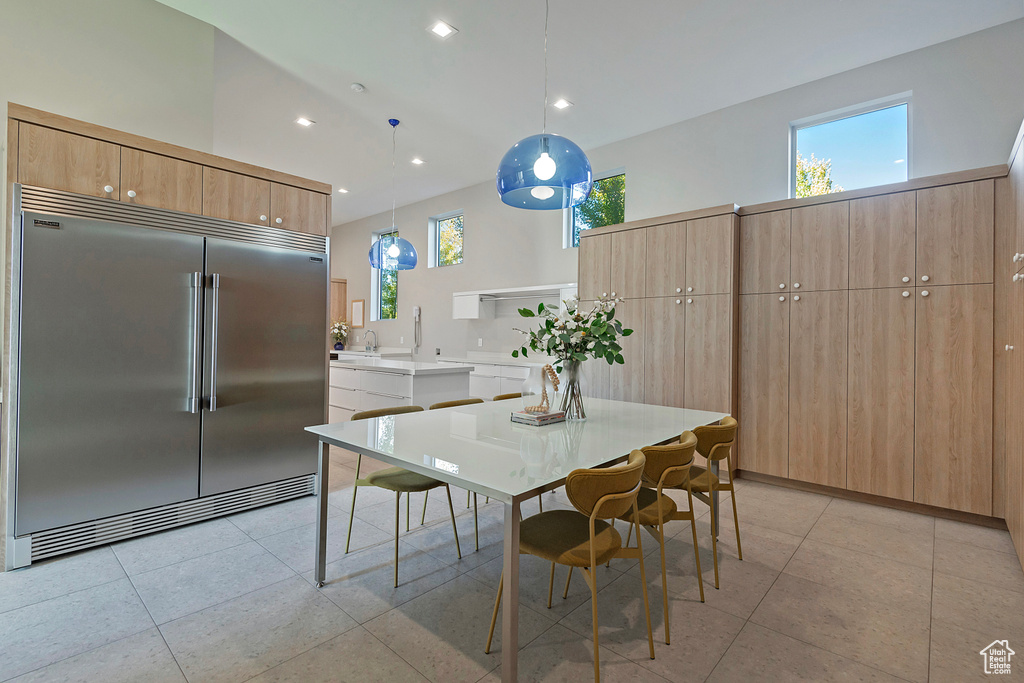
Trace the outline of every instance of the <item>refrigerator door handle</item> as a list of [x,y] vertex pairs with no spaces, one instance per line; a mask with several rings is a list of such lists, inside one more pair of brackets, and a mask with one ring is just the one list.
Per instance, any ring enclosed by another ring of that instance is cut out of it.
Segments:
[[188,382],[188,392],[187,409],[189,413],[195,414],[200,411],[201,401],[200,381],[199,376],[201,344],[200,337],[202,322],[201,316],[202,272],[193,272],[190,279],[190,287],[192,291],[193,306],[192,317],[191,359],[191,364]]
[[211,275],[212,299],[212,319],[211,342],[210,371],[210,386],[209,409],[212,412],[217,410],[217,368],[219,325],[219,310],[220,306],[219,302],[220,274],[216,273]]

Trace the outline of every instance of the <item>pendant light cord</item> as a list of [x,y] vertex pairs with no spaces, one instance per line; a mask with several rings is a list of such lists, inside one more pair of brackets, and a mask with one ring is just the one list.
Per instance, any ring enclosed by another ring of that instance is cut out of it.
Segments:
[[393,127],[393,152],[392,175],[392,188],[393,200],[392,223],[392,228],[395,229],[396,196],[396,183],[395,179],[396,171],[396,144],[397,122]]
[[548,24],[549,18],[550,0],[545,0],[545,17],[544,40],[544,101],[543,120],[542,133],[546,133],[546,119],[548,100],[548,62],[547,57],[548,35]]

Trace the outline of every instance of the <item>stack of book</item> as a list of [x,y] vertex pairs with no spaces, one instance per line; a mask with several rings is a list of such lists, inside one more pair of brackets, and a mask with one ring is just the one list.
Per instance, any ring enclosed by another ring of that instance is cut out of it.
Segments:
[[511,412],[511,422],[535,426],[542,426],[561,422],[565,421],[565,415],[564,411],[556,411],[544,413],[531,413],[523,411]]

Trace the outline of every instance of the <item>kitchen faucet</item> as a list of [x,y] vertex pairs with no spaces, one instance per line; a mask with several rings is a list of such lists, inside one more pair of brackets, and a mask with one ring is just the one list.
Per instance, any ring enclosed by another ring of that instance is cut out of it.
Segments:
[[365,347],[364,346],[366,352],[374,352],[378,349],[377,342],[377,337],[376,332],[368,328],[363,334],[363,338],[364,342],[366,342],[367,336],[372,333],[374,337],[374,341],[372,346],[368,343],[365,343]]

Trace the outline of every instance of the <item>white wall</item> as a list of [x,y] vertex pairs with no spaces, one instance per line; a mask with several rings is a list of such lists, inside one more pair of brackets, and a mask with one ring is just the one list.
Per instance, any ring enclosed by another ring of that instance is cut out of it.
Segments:
[[[748,205],[788,197],[790,121],[912,90],[911,178],[1005,163],[1024,112],[1024,20],[1020,20],[750,101],[587,152],[596,172],[625,166],[627,175],[626,220],[634,220],[729,203]],[[412,305],[424,307],[422,359],[439,346],[445,356],[477,350],[476,339],[483,337],[485,351],[509,351],[522,338],[511,330],[519,322],[511,305],[492,321],[452,321],[450,312],[452,291],[576,281],[576,249],[561,249],[561,212],[537,212],[512,209],[501,203],[491,181],[400,208],[396,220],[401,236],[411,241],[421,255],[419,267],[399,274],[399,319],[367,324],[377,331],[381,345],[412,345]],[[366,257],[370,231],[391,225],[389,212],[332,228],[332,276],[347,279],[349,298],[370,300],[370,270]],[[465,208],[465,263],[440,269],[426,269],[427,217],[460,208]]]

